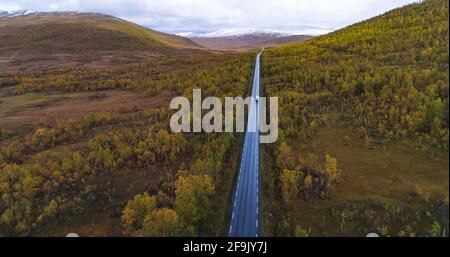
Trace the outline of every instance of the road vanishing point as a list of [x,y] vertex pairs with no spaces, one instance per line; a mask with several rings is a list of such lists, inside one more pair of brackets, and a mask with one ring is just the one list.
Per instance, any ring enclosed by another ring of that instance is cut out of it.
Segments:
[[262,52],[256,56],[256,61],[252,89],[252,99],[249,110],[247,126],[245,134],[244,144],[240,164],[240,169],[233,197],[231,219],[229,230],[229,237],[258,237],[260,229],[260,215],[259,178],[259,109],[260,75],[260,59]]

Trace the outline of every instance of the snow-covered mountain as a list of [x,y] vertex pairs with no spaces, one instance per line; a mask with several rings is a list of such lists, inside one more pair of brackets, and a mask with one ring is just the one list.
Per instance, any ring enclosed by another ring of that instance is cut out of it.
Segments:
[[[8,11],[10,12],[6,11],[0,10],[0,17],[16,17],[32,15],[35,16],[45,16],[50,14],[57,15],[66,15],[64,16],[73,15],[77,15],[81,13],[82,12],[72,11],[57,11],[49,12],[31,11],[24,9],[25,10]],[[96,13],[91,13],[94,14]]]
[[25,10],[9,11],[4,11],[0,10],[0,17],[16,17],[26,15],[30,13],[28,10],[24,9]]
[[263,36],[286,37],[284,36],[301,35],[316,36],[329,33],[333,30],[314,27],[306,26],[297,26],[293,27],[275,28],[277,29],[269,28],[225,28],[214,31],[208,32],[180,32],[176,34],[178,35],[186,37],[200,37],[204,38],[206,37],[210,38],[221,37],[236,37],[248,35]]
[[313,37],[312,36],[298,35],[289,36],[285,36],[262,34],[257,35],[253,34],[247,34],[239,36],[219,37],[191,37],[190,39],[194,42],[198,44],[207,48],[213,49],[224,50],[243,50],[266,47],[274,46],[293,42],[307,40]]
[[326,34],[332,31],[331,29],[326,29],[307,26],[284,26],[286,27],[270,28],[226,28],[208,32],[183,32],[177,33],[177,35],[190,38],[190,39],[198,44],[211,49],[217,49],[240,50],[255,48],[266,47],[293,42],[305,40],[315,36]]

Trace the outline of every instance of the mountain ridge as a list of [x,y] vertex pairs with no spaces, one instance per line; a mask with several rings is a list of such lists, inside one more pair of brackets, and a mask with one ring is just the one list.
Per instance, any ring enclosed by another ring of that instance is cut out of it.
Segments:
[[[102,44],[104,40],[94,33],[100,30],[107,30],[110,34],[113,40],[124,40],[126,36],[127,44],[134,43],[141,43],[140,48],[145,48],[150,46],[150,44],[159,44],[166,47],[179,48],[201,48],[189,39],[156,31],[110,15],[95,13],[69,12],[36,12],[24,15],[8,17],[8,16],[0,18],[0,35],[4,36],[25,37],[21,39],[28,41],[24,43],[33,43],[34,38],[28,34],[24,35],[20,34],[24,28],[39,29],[36,33],[49,33],[40,26],[45,25],[62,26],[60,29],[51,34],[51,36],[58,33],[62,35],[66,34],[64,30],[68,27],[73,26],[80,28],[82,33],[93,33],[87,35],[89,39],[98,39]],[[82,47],[85,42],[81,41],[77,43]],[[4,48],[5,41],[0,46]],[[104,49],[100,45],[98,49]],[[7,29],[12,29],[12,31],[7,31]],[[97,31],[87,31],[89,30],[97,30]],[[46,28],[50,30],[53,28]]]
[[203,48],[189,39],[156,31],[113,16],[96,13],[66,12],[36,12],[27,14],[0,17],[0,63],[1,70],[30,70],[37,66],[44,69],[63,65],[82,65],[89,63],[94,66],[104,66],[113,63],[122,64],[174,55],[192,54],[199,52],[205,52]]
[[273,28],[253,28],[249,27],[239,28],[224,28],[209,32],[185,32],[175,33],[178,35],[187,37],[191,38],[202,37],[232,37],[236,36],[257,35],[270,35],[282,37],[287,36],[299,35],[316,36],[325,34],[329,33],[333,31],[332,29],[328,29],[310,26],[285,26],[287,27]]

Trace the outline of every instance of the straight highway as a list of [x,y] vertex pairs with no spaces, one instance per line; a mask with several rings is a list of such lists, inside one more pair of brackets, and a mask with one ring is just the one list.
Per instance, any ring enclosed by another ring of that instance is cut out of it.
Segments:
[[244,142],[243,150],[241,158],[240,167],[237,183],[233,197],[231,220],[229,230],[229,237],[258,237],[260,229],[260,210],[259,187],[259,103],[260,81],[260,61],[262,52],[257,55],[256,60],[251,97],[252,101],[250,103],[247,126]]

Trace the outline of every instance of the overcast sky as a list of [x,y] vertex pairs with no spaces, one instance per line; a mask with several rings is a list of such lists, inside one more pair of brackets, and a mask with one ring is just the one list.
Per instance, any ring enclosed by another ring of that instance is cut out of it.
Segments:
[[197,31],[203,31],[207,32],[223,28],[268,28],[281,28],[287,26],[298,26],[303,25],[331,29],[336,29],[383,13],[389,10],[416,1],[410,0],[58,0],[0,0],[0,10],[11,11],[21,9],[27,9],[31,11],[69,11],[98,12],[113,15],[152,28],[168,32]]

